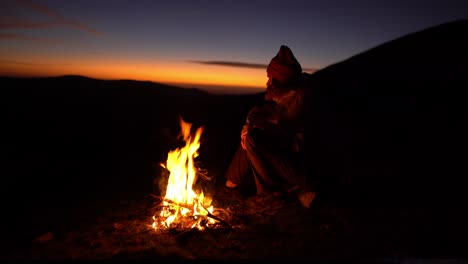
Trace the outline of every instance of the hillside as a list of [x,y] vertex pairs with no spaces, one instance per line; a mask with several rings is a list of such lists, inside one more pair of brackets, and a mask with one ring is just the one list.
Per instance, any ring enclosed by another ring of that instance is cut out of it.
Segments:
[[321,176],[326,189],[336,190],[332,196],[343,196],[342,201],[357,205],[400,206],[419,206],[423,207],[465,205],[465,195],[461,183],[467,171],[462,155],[466,146],[466,126],[467,108],[464,90],[468,87],[467,63],[468,59],[468,20],[462,20],[433,27],[398,38],[328,67],[311,75],[307,101],[309,120],[308,141],[311,159],[310,174]]

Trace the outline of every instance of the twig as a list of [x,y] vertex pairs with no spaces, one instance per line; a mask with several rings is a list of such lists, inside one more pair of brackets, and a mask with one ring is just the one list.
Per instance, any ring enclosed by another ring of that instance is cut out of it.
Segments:
[[223,224],[229,226],[227,227],[231,228],[231,224],[222,219],[217,217],[213,215],[201,204],[200,204],[203,209],[207,212],[207,216],[218,221]]
[[[193,205],[185,204],[181,203],[177,203],[165,198],[158,196],[150,194],[152,196],[156,198],[160,199],[165,202],[169,203],[172,205],[185,208],[191,210],[191,207],[193,207]],[[215,220],[216,220],[222,224],[227,226],[231,228],[231,224],[224,220],[212,214],[200,203],[199,204],[207,213],[207,215],[206,216]]]
[[220,211],[227,215],[229,219],[229,222],[232,218],[232,217],[230,213],[226,210],[221,208],[217,208],[213,210],[218,211]]
[[157,199],[162,199],[160,200],[166,199],[164,197],[151,194],[148,194],[151,196]]
[[206,170],[200,171],[201,170],[197,171],[197,175],[201,177],[203,179],[207,181],[211,181],[212,179],[212,178],[207,176],[208,174],[208,172]]
[[287,193],[290,193],[300,188],[298,185],[295,186],[287,190]]

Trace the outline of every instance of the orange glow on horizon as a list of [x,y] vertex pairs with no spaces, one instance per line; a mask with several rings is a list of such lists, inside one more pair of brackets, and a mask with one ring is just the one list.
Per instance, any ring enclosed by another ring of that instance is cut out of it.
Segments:
[[173,62],[169,61],[154,63],[147,63],[128,61],[88,59],[74,59],[73,62],[63,59],[57,59],[53,61],[49,59],[47,63],[43,63],[41,58],[30,59],[28,63],[16,62],[21,60],[0,61],[0,75],[24,77],[43,77],[67,75],[80,75],[100,79],[128,79],[171,84],[210,86],[265,88],[265,84],[267,80],[266,71],[261,69],[240,68],[211,65],[203,65],[194,63],[182,62]]

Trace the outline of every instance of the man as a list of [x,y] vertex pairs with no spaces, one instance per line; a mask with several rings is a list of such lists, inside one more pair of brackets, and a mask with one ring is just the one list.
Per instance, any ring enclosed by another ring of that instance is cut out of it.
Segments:
[[267,69],[268,82],[264,100],[252,109],[249,113],[241,133],[241,145],[236,152],[226,174],[226,188],[238,188],[238,186],[244,186],[253,179],[258,196],[247,200],[249,206],[259,209],[281,201],[281,194],[289,193],[294,190],[298,199],[304,207],[309,208],[316,195],[308,186],[300,157],[301,153],[303,129],[304,78],[307,74],[302,72],[302,68],[290,49],[282,44],[278,53],[270,62]]

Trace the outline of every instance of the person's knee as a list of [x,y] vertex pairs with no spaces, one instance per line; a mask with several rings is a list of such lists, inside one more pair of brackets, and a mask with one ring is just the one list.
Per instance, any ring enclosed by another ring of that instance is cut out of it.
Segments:
[[257,144],[258,143],[256,139],[257,137],[253,131],[251,131],[247,133],[245,137],[245,143],[246,149],[250,149],[251,150],[256,148]]

